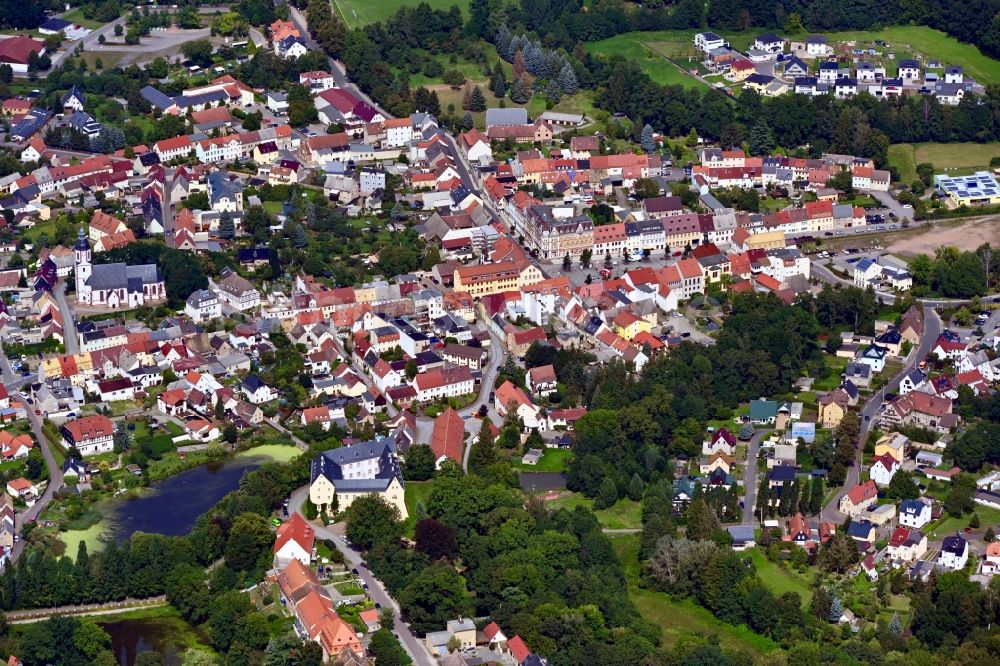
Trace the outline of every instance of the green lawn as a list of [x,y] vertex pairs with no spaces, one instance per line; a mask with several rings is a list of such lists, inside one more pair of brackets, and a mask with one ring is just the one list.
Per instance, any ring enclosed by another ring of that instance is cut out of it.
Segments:
[[940,31],[923,26],[892,26],[879,31],[861,31],[828,33],[829,42],[840,41],[851,41],[870,42],[876,39],[885,40],[897,56],[897,62],[903,53],[923,55],[927,59],[936,59],[947,65],[960,65],[964,67],[965,73],[984,85],[992,83],[1000,82],[1000,62],[985,55],[974,45],[964,44]]
[[709,637],[717,639],[723,647],[746,653],[756,658],[779,647],[774,641],[754,633],[745,627],[729,625],[717,619],[708,611],[689,600],[682,601],[673,599],[667,594],[638,588],[639,565],[637,559],[639,539],[638,535],[613,535],[610,540],[623,565],[628,583],[629,595],[639,611],[645,619],[661,627],[665,646],[669,648],[680,641],[699,640]]
[[80,541],[86,542],[88,553],[93,553],[103,549],[103,543],[98,539],[108,526],[101,521],[84,530],[71,530],[59,533],[59,538],[66,546],[65,554],[74,560],[77,555]]
[[587,51],[596,55],[602,55],[609,58],[616,55],[629,59],[635,59],[652,80],[661,84],[675,84],[697,88],[704,87],[703,83],[682,71],[668,60],[668,56],[686,62],[688,55],[696,58],[692,40],[694,32],[680,31],[662,31],[660,32],[637,32],[627,33],[603,40],[585,44]]
[[988,169],[991,158],[1000,156],[1000,141],[990,143],[935,143],[895,144],[889,147],[889,164],[899,170],[901,183],[908,184],[917,179],[916,165],[923,163],[930,163],[934,165],[936,174],[947,172],[953,175],[964,175],[980,169]]
[[303,453],[298,447],[288,444],[265,444],[240,452],[237,457],[250,457],[263,456],[269,458],[271,461],[284,463],[288,462]]
[[350,28],[355,28],[379,21],[384,21],[397,12],[400,7],[405,6],[415,7],[423,3],[429,4],[432,9],[448,10],[453,6],[458,5],[466,16],[468,15],[468,0],[334,0],[334,5]]
[[[969,524],[971,514],[956,518],[944,513],[945,517],[936,524],[932,523],[925,531],[933,539],[935,535],[940,538],[965,529]],[[980,518],[980,529],[984,531],[987,526],[993,526],[995,531],[1000,523],[1000,509],[975,504],[975,512]]]
[[633,529],[641,527],[641,503],[626,499],[622,499],[608,509],[593,510],[593,500],[579,495],[571,497],[552,501],[547,503],[550,508],[555,509],[564,507],[572,511],[577,506],[584,506],[592,510],[603,528],[610,529]]
[[516,458],[513,465],[515,469],[532,472],[563,472],[567,471],[569,463],[572,458],[572,451],[569,449],[562,449],[546,448],[542,456],[537,465],[526,465],[521,463],[520,458]]
[[81,8],[76,8],[61,16],[66,20],[87,28],[95,29],[105,25],[101,22],[85,18]]
[[426,506],[431,490],[431,486],[430,482],[423,482],[409,481],[405,483],[404,492],[404,500],[407,511],[408,517],[406,521],[406,530],[407,536],[413,536],[416,519],[415,516],[417,503],[419,502]]
[[845,369],[849,359],[832,355],[826,355],[824,358],[825,363],[832,371],[830,375],[824,378],[816,380],[812,385],[813,391],[829,391],[835,389],[841,384],[842,378],[841,376]]
[[807,606],[812,597],[812,593],[805,578],[796,572],[781,566],[767,559],[763,552],[756,548],[746,552],[753,561],[759,577],[768,588],[777,596],[789,592],[797,592],[802,599],[803,607]]

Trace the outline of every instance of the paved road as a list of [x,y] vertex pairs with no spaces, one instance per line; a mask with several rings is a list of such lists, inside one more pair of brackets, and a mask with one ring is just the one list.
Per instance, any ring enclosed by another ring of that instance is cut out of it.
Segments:
[[[349,92],[370,105],[381,113],[387,119],[394,117],[383,109],[363,92],[347,77],[346,68],[341,62],[329,57],[330,71],[335,81],[336,86]],[[289,4],[291,21],[295,24],[309,49],[323,52],[321,46],[311,37],[304,14],[297,8]]]
[[[31,405],[26,405],[29,422],[33,433],[39,445],[49,473],[49,481],[42,495],[33,505],[17,516],[16,533],[21,534],[23,530],[23,525],[34,521],[52,499],[55,492],[63,487],[62,472],[51,451],[42,428],[42,418],[34,412]],[[9,388],[27,383],[31,378],[21,378],[13,372],[5,353],[0,348],[0,368],[5,386]],[[13,563],[19,558],[24,548],[24,541],[20,540],[15,543],[9,560]]]
[[839,500],[846,492],[860,482],[862,456],[867,435],[876,424],[883,407],[885,394],[896,391],[901,381],[922,359],[926,358],[942,329],[942,323],[936,311],[931,307],[924,307],[924,330],[918,347],[912,351],[903,369],[893,376],[883,389],[871,395],[860,410],[861,426],[854,464],[848,469],[845,484],[830,499],[821,512],[821,519],[839,523],[843,516],[838,509]]
[[[358,571],[357,577],[369,585],[368,593],[372,600],[385,608],[391,608],[394,612],[394,633],[398,636],[403,647],[418,666],[436,666],[436,662],[428,652],[423,642],[415,636],[408,626],[403,622],[399,606],[383,587],[381,583],[363,563],[363,555],[348,547],[343,538],[343,530],[334,526],[326,527],[318,523],[313,523],[316,536],[322,539],[330,539],[344,556],[348,566]],[[289,501],[289,512],[300,511],[308,492],[308,485],[294,491]]]
[[79,353],[79,346],[75,320],[73,311],[69,306],[65,296],[66,284],[64,281],[60,281],[53,292],[62,317],[63,323],[64,347],[67,354],[74,355]]
[[746,463],[744,469],[744,488],[743,525],[752,525],[757,493],[758,471],[757,459],[760,441],[764,434],[771,431],[765,429],[756,430],[748,443]]
[[[821,260],[813,259],[811,263],[811,276],[816,279],[836,285],[855,286],[853,282],[842,278],[833,273]],[[947,307],[969,302],[969,299],[919,299],[924,306],[935,307]],[[891,304],[895,302],[896,295],[890,292],[876,291],[877,295],[886,303]],[[1000,302],[1000,294],[994,294],[981,299],[984,303]]]

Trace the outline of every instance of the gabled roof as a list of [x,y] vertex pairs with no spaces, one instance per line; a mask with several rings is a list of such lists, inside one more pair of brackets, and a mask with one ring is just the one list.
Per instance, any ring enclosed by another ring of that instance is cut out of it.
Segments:
[[312,553],[315,538],[315,534],[313,529],[298,512],[293,512],[289,519],[282,523],[278,528],[276,534],[276,540],[273,549],[274,554],[278,552],[290,541],[293,541],[308,553]]
[[873,481],[869,480],[852,488],[846,495],[853,505],[858,505],[877,496],[877,488]]
[[430,444],[436,460],[447,457],[461,465],[465,432],[463,420],[454,408],[449,407],[435,419]]

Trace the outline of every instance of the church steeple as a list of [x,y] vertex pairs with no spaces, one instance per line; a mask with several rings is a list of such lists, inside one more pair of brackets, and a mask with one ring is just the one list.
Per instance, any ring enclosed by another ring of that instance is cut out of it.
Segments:
[[91,246],[82,226],[79,231],[77,240],[74,246],[75,272],[75,287],[78,299],[84,303],[89,303],[89,289],[86,284],[90,277],[92,272],[91,261]]

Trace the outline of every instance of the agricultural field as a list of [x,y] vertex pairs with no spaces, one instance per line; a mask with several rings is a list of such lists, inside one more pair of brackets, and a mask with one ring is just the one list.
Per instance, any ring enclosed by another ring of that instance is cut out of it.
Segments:
[[456,5],[462,9],[464,15],[468,16],[468,0],[334,0],[335,7],[350,28],[355,28],[385,20],[397,12],[401,6],[415,6],[426,2],[432,9],[447,10]]
[[992,157],[1000,157],[1000,142],[986,143],[936,143],[894,144],[889,149],[889,164],[899,170],[901,183],[908,184],[917,179],[916,165],[923,163],[932,163],[937,172],[955,175],[966,175],[980,169],[988,169]]

